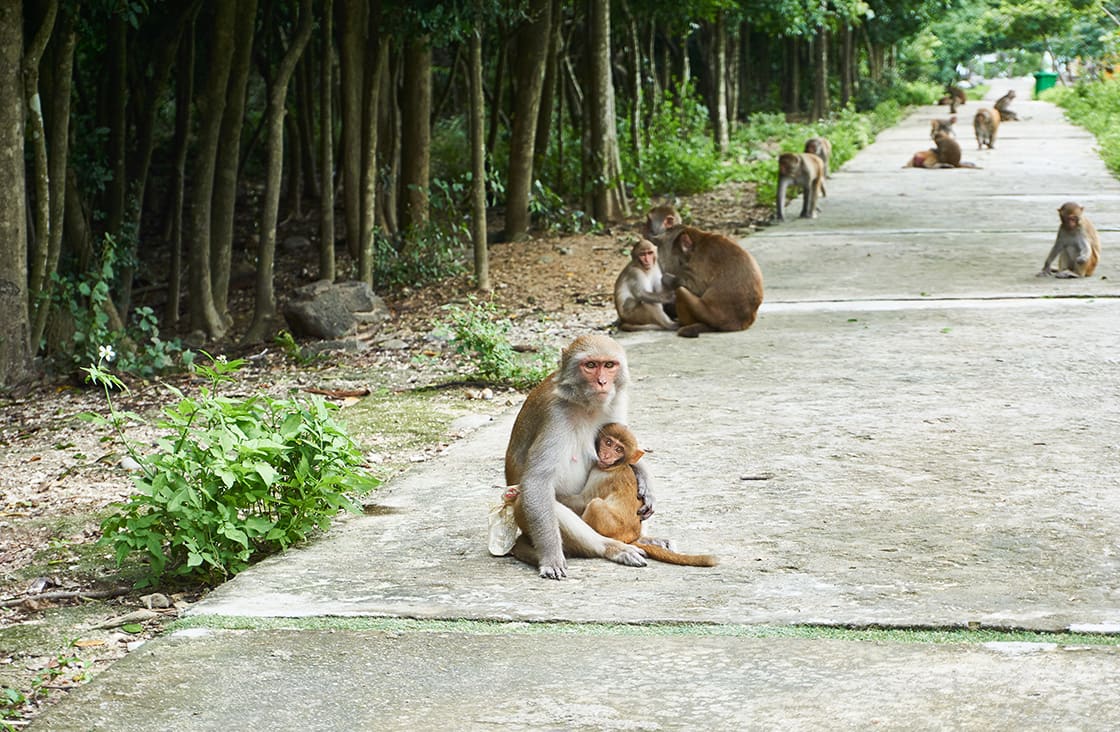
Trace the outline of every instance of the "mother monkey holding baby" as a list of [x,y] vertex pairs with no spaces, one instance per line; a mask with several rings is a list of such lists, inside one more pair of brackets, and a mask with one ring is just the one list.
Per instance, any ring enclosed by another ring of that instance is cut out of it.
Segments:
[[[592,334],[579,337],[562,351],[560,367],[530,392],[515,421],[505,457],[506,485],[520,484],[520,495],[513,506],[521,533],[511,551],[516,558],[538,567],[541,578],[561,579],[567,576],[566,556],[601,557],[628,566],[645,566],[646,560],[638,548],[598,534],[579,517],[584,508],[579,495],[596,460],[595,439],[598,429],[607,422],[627,422],[629,372],[623,347],[606,335]],[[646,476],[635,466],[638,476],[643,520],[653,513]]]

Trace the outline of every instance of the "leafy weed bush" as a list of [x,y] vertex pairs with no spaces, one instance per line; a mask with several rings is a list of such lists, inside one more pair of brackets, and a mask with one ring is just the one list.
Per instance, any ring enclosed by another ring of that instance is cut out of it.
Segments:
[[518,388],[526,388],[541,382],[554,367],[538,354],[535,359],[528,359],[514,349],[508,338],[510,327],[509,319],[501,315],[493,302],[480,302],[471,297],[466,308],[452,304],[445,307],[449,317],[448,328],[453,335],[457,353],[466,356],[474,365],[477,377],[487,381],[512,385]]
[[[660,102],[653,107],[654,111],[649,127],[649,145],[644,150],[640,168],[631,160],[623,160],[623,171],[637,170],[636,178],[632,180],[637,198],[649,199],[661,194],[690,195],[711,189],[717,181],[719,156],[707,127],[707,113],[697,98],[686,89],[679,105],[671,92],[666,92]],[[622,124],[620,145],[623,151],[629,150],[627,125]]]
[[331,518],[341,510],[358,511],[346,493],[372,490],[378,482],[358,470],[363,461],[360,449],[331,417],[332,406],[319,398],[275,400],[261,395],[239,400],[219,395],[219,386],[231,382],[244,361],[216,359],[209,366],[196,365],[194,370],[210,382],[195,399],[170,386],[179,401],[165,408],[160,426],[169,432],[158,440],[159,451],[143,456],[123,435],[124,422],[140,417],[115,410],[110,391],[126,387],[104,368],[104,359],[85,369],[91,382],[102,385],[110,404],[110,418],[86,415],[92,421],[113,426],[141,468],[134,481],[136,492],[101,524],[101,543],[113,548],[118,567],[132,553],[144,555],[149,569],[137,586],[157,585],[166,575],[186,580],[212,582],[234,576],[255,560],[284,549],[329,526]]

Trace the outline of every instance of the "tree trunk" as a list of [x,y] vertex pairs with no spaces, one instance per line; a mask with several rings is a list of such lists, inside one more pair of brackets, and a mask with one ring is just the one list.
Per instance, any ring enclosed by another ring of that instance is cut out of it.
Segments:
[[841,75],[841,107],[846,108],[853,97],[854,89],[854,75],[852,29],[850,24],[845,23],[841,31],[840,69]]
[[227,331],[223,318],[216,308],[213,296],[210,245],[213,194],[222,121],[228,94],[228,85],[234,49],[238,2],[214,3],[211,33],[212,45],[208,59],[208,72],[197,103],[200,110],[194,161],[190,177],[192,184],[185,225],[184,238],[189,248],[189,292],[190,326],[193,331],[199,331],[210,339],[218,339]]
[[641,168],[643,95],[642,76],[642,55],[637,23],[630,10],[627,1],[623,0],[620,4],[625,17],[625,28],[628,47],[627,56],[630,61],[627,76],[630,87],[630,150],[635,166]]
[[740,25],[736,25],[734,32],[727,30],[728,41],[727,64],[725,78],[725,83],[727,91],[728,129],[729,134],[734,134],[740,120],[739,115],[739,101],[741,90],[740,57],[743,38]]
[[0,180],[6,181],[0,188],[0,311],[5,315],[0,321],[0,385],[12,385],[30,376],[31,366],[29,343],[30,329],[27,284],[27,232],[24,161],[24,104],[20,101],[24,98],[21,71],[23,47],[23,0],[0,0],[0,98],[10,101],[0,107]]
[[505,237],[508,242],[523,239],[526,235],[530,224],[529,207],[533,181],[533,152],[546,59],[539,49],[548,47],[551,21],[549,0],[530,0],[526,20],[517,31],[514,67],[517,71],[515,77],[514,108],[509,153],[509,166],[507,182],[506,217]]
[[828,94],[828,33],[826,28],[822,26],[817,28],[817,34],[813,42],[814,62],[814,76],[813,119],[818,120],[823,119],[828,116],[830,109]]
[[177,51],[177,68],[174,144],[174,164],[164,235],[170,246],[171,257],[168,279],[168,299],[165,315],[167,322],[172,325],[178,325],[181,300],[182,268],[182,250],[184,234],[184,205],[186,170],[192,116],[193,82],[195,67],[195,23],[196,11],[191,17],[185,34]]
[[319,278],[332,281],[336,278],[334,208],[335,201],[334,194],[333,99],[332,89],[333,79],[333,0],[324,0],[320,37],[319,120],[319,181],[320,192],[319,223]]
[[471,184],[470,188],[471,232],[474,248],[475,282],[477,289],[485,291],[490,291],[486,217],[486,155],[484,129],[484,103],[481,37],[479,29],[472,29],[469,38],[469,133],[471,153]]
[[361,228],[360,215],[361,176],[362,100],[365,78],[364,59],[362,50],[366,42],[367,16],[367,3],[362,0],[342,0],[338,7],[340,32],[340,92],[342,132],[341,156],[345,233],[348,250],[355,262],[359,257]]
[[266,336],[276,315],[276,305],[273,280],[277,222],[283,170],[285,104],[289,85],[297,64],[312,33],[313,25],[311,0],[301,0],[297,29],[278,68],[270,94],[266,114],[268,133],[265,189],[262,202],[260,236],[256,277],[254,320],[245,337],[245,342],[259,342]]
[[236,38],[221,128],[211,223],[211,244],[210,248],[212,288],[215,307],[221,316],[226,327],[232,325],[233,320],[228,310],[228,299],[239,175],[240,141],[245,119],[246,90],[251,68],[257,0],[236,0],[238,16],[235,30]]
[[[33,164],[30,169],[34,178],[35,206],[32,212],[33,235],[31,239],[30,277],[27,291],[30,300],[24,306],[29,318],[44,319],[50,302],[42,295],[48,288],[50,274],[48,270],[50,242],[52,237],[51,194],[51,170],[48,158],[48,141],[39,86],[40,62],[54,28],[58,11],[58,1],[53,0],[46,5],[44,16],[17,68],[23,68],[24,86],[19,96],[11,99],[23,99],[25,104],[11,105],[21,111],[27,109],[26,123]],[[20,208],[25,210],[26,203],[21,200]],[[27,184],[23,171],[19,177]]]
[[62,248],[69,155],[70,118],[73,81],[73,67],[76,39],[74,10],[66,10],[62,16],[62,28],[57,32],[52,73],[53,81],[50,92],[50,112],[47,121],[50,211],[50,234],[47,247],[47,261],[43,281],[46,292],[38,307],[33,308],[33,320],[31,337],[32,351],[36,351],[45,331],[50,311],[49,294],[51,287],[51,277],[57,270]]
[[362,175],[363,187],[361,218],[362,234],[360,240],[359,275],[361,281],[373,286],[373,274],[377,228],[376,214],[377,202],[379,109],[381,102],[381,80],[387,71],[391,39],[389,33],[378,36],[375,44],[372,40],[378,22],[374,17],[370,32],[371,42],[367,44],[367,75],[364,109],[364,133]]
[[428,35],[409,39],[405,44],[403,58],[403,83],[401,91],[401,142],[400,203],[399,212],[401,229],[407,237],[412,237],[415,231],[426,226],[429,218],[430,128],[432,52]]
[[396,91],[399,87],[400,51],[389,50],[385,67],[377,80],[379,92],[378,116],[377,120],[378,128],[377,172],[379,177],[391,183],[379,187],[377,199],[378,220],[380,229],[393,235],[400,230],[397,214],[398,187],[391,182],[398,180],[400,167],[401,135],[400,110]]
[[730,144],[729,140],[727,94],[727,36],[725,15],[724,11],[718,11],[715,23],[712,28],[713,40],[713,61],[710,73],[712,81],[713,105],[713,130],[715,144],[720,155],[726,154]]
[[588,44],[590,77],[588,94],[592,171],[592,216],[600,222],[613,222],[629,214],[629,207],[621,182],[621,168],[615,122],[614,96],[610,62],[611,57],[609,0],[589,0],[589,21]]
[[552,111],[560,97],[557,93],[558,85],[562,77],[560,53],[562,41],[562,32],[563,4],[558,0],[551,2],[551,14],[549,40],[541,98],[535,135],[533,170],[542,171],[551,136],[552,124]]

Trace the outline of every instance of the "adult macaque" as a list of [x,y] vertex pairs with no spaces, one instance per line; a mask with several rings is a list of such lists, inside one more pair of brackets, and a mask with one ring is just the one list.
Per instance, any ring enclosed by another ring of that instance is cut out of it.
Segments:
[[641,236],[646,239],[652,239],[681,224],[681,217],[672,205],[660,205],[651,209],[647,214],[646,218],[641,227]]
[[620,330],[630,331],[658,329],[673,330],[677,326],[666,313],[663,304],[673,302],[675,295],[671,284],[675,277],[664,275],[658,261],[657,247],[647,239],[642,239],[631,249],[631,260],[617,277],[614,288],[614,304],[619,317]]
[[644,454],[632,432],[621,423],[609,423],[600,428],[595,443],[597,461],[590,473],[581,495],[585,506],[581,518],[598,533],[638,547],[647,557],[660,561],[689,566],[714,566],[718,563],[715,557],[708,555],[691,555],[678,553],[659,544],[642,541],[642,523],[636,513],[638,506],[635,475],[632,468]]
[[[1073,201],[1065,203],[1058,209],[1060,224],[1054,245],[1050,251],[1038,276],[1053,276],[1061,278],[1091,277],[1097,266],[1100,254],[1100,239],[1095,227],[1085,215],[1083,207]],[[1056,258],[1058,262],[1058,271],[1051,270],[1051,265]]]
[[[594,334],[578,337],[562,352],[560,367],[530,392],[515,420],[505,456],[505,477],[508,485],[521,484],[514,506],[515,519],[522,532],[512,549],[514,557],[538,567],[541,578],[560,579],[567,576],[566,554],[573,556],[600,557],[631,566],[642,566],[646,563],[639,549],[599,534],[579,518],[583,508],[577,499],[596,460],[593,444],[599,428],[607,422],[627,420],[629,374],[625,352],[619,344],[605,335]],[[652,514],[652,499],[646,489],[641,495],[643,518]],[[649,486],[644,472],[637,483],[643,488]]]
[[930,138],[936,140],[939,132],[943,133],[951,137],[956,137],[954,124],[957,122],[957,116],[953,115],[946,119],[937,119],[931,120],[931,131]]
[[822,160],[824,167],[824,174],[826,178],[830,176],[830,161],[832,150],[831,142],[827,138],[821,137],[814,137],[808,139],[805,144],[804,152],[817,155]]
[[976,168],[975,164],[961,161],[961,149],[959,143],[944,130],[933,131],[933,137],[936,147],[928,150],[919,151],[913,155],[903,167],[912,167],[932,169],[937,168]]
[[965,105],[967,98],[965,92],[958,87],[950,84],[946,86],[946,94],[939,100],[938,104],[944,105],[949,104],[952,113],[956,113],[958,105]]
[[677,276],[678,284],[675,295],[676,312],[680,327],[676,333],[683,337],[697,337],[701,332],[746,330],[754,322],[758,308],[763,300],[763,278],[756,261],[742,246],[724,236],[685,226],[677,226],[655,238],[664,270]]
[[1005,95],[1001,97],[995,102],[994,106],[1002,121],[1014,121],[1019,119],[1018,114],[1009,109],[1009,105],[1016,95],[1015,90],[1009,90]]
[[978,149],[982,149],[986,146],[990,149],[994,149],[994,144],[1000,122],[1000,113],[995,110],[990,110],[985,108],[977,111],[974,117],[973,127],[978,145]]
[[776,207],[778,220],[784,220],[786,192],[790,184],[795,184],[802,188],[803,194],[802,218],[816,218],[818,207],[818,198],[826,195],[824,184],[825,166],[820,157],[811,153],[784,153],[779,157],[778,184]]

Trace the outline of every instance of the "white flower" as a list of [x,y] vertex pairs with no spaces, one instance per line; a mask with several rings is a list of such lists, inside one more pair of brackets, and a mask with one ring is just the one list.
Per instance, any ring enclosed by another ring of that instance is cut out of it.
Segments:
[[115,353],[111,345],[100,345],[98,351],[99,360],[110,362],[115,358]]

